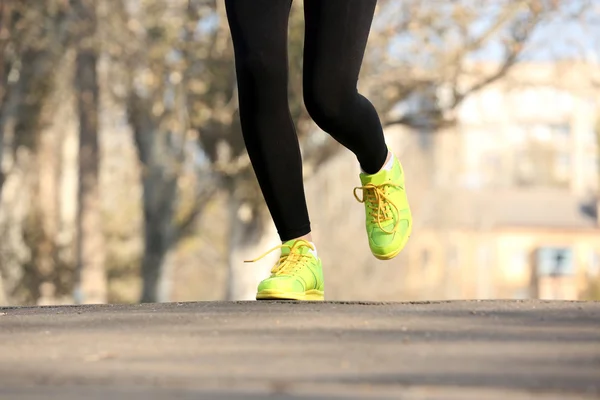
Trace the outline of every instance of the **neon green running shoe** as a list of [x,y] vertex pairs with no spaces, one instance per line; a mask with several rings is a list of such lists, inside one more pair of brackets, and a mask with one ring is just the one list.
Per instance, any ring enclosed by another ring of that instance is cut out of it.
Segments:
[[[390,260],[399,254],[408,242],[412,229],[412,217],[404,185],[404,171],[398,159],[394,157],[393,167],[389,170],[384,170],[372,175],[361,173],[360,178],[363,186],[354,189],[354,195],[357,200],[365,205],[366,217],[366,227],[370,249],[375,257],[381,260]],[[360,199],[357,194],[360,189],[364,193]]]
[[317,257],[314,246],[305,240],[290,240],[282,245],[275,247],[256,259],[246,262],[256,262],[277,249],[281,249],[281,257],[271,271],[271,276],[260,283],[258,287],[257,300],[272,300],[276,299],[297,300],[307,300],[320,301],[324,300],[324,281],[321,260]]

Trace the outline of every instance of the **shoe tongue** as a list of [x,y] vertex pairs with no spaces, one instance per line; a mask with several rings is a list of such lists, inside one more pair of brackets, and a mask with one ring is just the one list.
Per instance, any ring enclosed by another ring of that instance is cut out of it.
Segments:
[[371,175],[362,173],[360,175],[361,182],[364,187],[367,184],[380,185],[388,181],[389,181],[389,172],[391,171],[383,170]]
[[[281,252],[281,256],[286,256],[290,254],[290,250],[294,245],[297,241],[298,240],[291,240],[284,243],[284,247],[282,247]],[[306,245],[302,245],[302,244],[296,247],[296,251],[300,254],[305,254],[309,253],[311,249]]]

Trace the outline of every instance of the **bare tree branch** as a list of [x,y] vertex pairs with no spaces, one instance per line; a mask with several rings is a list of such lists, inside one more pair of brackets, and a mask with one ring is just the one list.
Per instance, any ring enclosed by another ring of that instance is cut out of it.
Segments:
[[453,108],[457,106],[468,96],[505,76],[512,66],[517,62],[520,55],[525,47],[525,44],[541,20],[541,12],[533,10],[532,14],[515,23],[512,28],[512,35],[513,41],[506,46],[506,54],[503,61],[496,72],[474,84],[469,88],[464,90],[455,97],[454,101]]

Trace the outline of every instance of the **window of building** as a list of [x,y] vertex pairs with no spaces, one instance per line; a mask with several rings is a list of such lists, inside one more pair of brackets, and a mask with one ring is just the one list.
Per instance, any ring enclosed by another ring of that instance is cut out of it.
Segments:
[[585,159],[584,166],[586,174],[587,174],[591,175],[595,177],[596,175],[600,170],[600,160],[597,156],[593,155],[595,156],[587,156]]
[[550,127],[552,131],[554,138],[558,140],[565,141],[569,140],[571,133],[571,127],[569,123],[561,123],[563,124],[559,124],[551,125]]
[[522,145],[526,142],[528,134],[526,127],[519,125],[511,126],[511,127],[506,134],[511,146],[518,146]]
[[528,273],[529,264],[528,261],[528,253],[525,249],[518,247],[513,247],[510,251],[510,256],[509,260],[507,264],[503,266],[504,271],[505,275],[511,279],[519,279]]
[[532,158],[528,152],[524,150],[519,150],[514,156],[514,175],[515,183],[520,186],[529,186],[535,183],[535,166],[533,162]]
[[513,291],[512,295],[512,299],[519,300],[529,299],[531,296],[529,288],[520,288]]
[[571,174],[571,157],[569,153],[561,152],[556,155],[555,168],[555,176],[558,182],[562,183],[570,180]]
[[519,186],[540,186],[563,187],[569,184],[572,176],[572,167],[573,161],[570,153],[571,127],[569,123],[559,124],[524,124],[520,127],[526,140],[514,153],[514,183]]
[[537,141],[544,142],[550,142],[553,138],[553,130],[551,126],[545,125],[535,125],[530,127],[529,132],[529,136],[533,139]]
[[536,265],[536,269],[538,276],[552,276],[556,277],[561,276],[574,275],[575,269],[573,258],[573,252],[571,248],[548,247],[544,247],[537,250]]
[[525,250],[518,248],[520,249],[514,249],[512,253],[511,260],[512,263],[516,266],[521,269],[527,262],[527,254]]
[[595,130],[593,129],[587,129],[583,136],[583,140],[586,146],[594,147],[597,146],[598,142],[597,134]]

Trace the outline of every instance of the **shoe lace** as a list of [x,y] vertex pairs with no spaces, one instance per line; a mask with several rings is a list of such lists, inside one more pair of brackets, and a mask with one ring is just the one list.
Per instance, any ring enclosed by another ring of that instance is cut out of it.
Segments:
[[297,240],[292,246],[285,244],[274,247],[255,259],[244,261],[247,263],[254,263],[264,258],[274,251],[285,248],[289,248],[290,252],[286,255],[281,255],[278,262],[273,267],[270,272],[274,275],[287,275],[292,274],[301,267],[305,265],[314,256],[310,253],[303,254],[298,251],[302,247],[308,247],[314,251],[315,249],[313,245],[309,242],[304,240]]
[[[378,227],[384,232],[390,234],[395,233],[399,226],[399,219],[395,221],[393,228],[389,231],[382,226],[382,222],[393,220],[393,214],[392,210],[393,208],[398,215],[400,210],[388,196],[387,193],[388,188],[395,188],[403,190],[402,186],[386,183],[379,185],[369,183],[361,187],[354,188],[354,196],[358,202],[366,204],[369,209],[369,215],[373,223],[377,223]],[[363,193],[363,197],[360,199],[357,193],[360,189]]]

